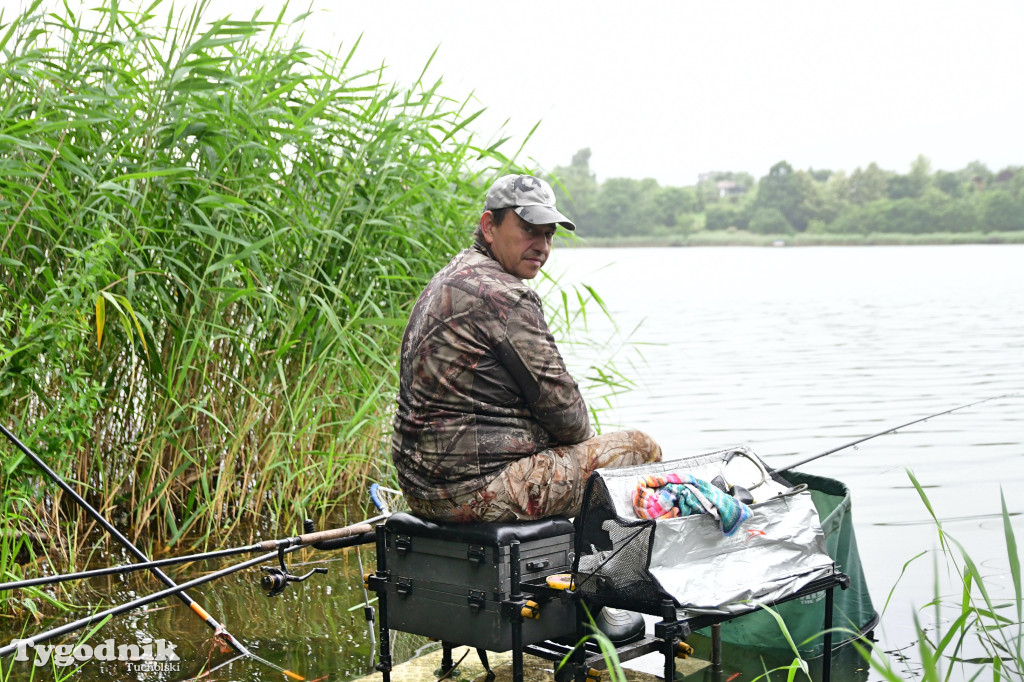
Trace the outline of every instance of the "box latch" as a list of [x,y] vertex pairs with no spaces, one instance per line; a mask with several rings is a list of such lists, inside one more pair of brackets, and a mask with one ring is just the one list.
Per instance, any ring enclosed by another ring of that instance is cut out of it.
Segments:
[[470,562],[482,565],[486,558],[485,546],[479,545],[469,545],[467,553],[467,557]]
[[469,590],[468,597],[468,603],[470,607],[479,610],[483,610],[486,602],[486,595],[484,591],[473,590]]
[[412,549],[412,545],[411,536],[405,535],[396,535],[395,540],[395,548],[400,553],[404,553]]
[[407,578],[398,577],[396,581],[396,594],[403,596],[408,596],[412,591],[411,579]]

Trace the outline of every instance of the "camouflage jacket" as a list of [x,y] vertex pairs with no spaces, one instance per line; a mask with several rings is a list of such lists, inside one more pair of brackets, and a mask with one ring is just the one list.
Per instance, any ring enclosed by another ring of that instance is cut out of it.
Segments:
[[398,406],[393,425],[392,454],[402,490],[421,499],[443,499],[486,486],[508,463],[555,445],[579,443],[592,435],[585,402],[565,366],[547,326],[538,294],[500,266],[480,237],[473,247],[457,254],[428,284],[412,311],[402,342]]

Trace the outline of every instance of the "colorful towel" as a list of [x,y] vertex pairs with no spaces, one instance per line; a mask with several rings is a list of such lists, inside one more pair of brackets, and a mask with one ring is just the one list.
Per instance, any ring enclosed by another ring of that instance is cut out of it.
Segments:
[[669,473],[661,476],[653,475],[641,478],[633,495],[634,509],[638,517],[645,519],[665,519],[701,513],[711,514],[718,522],[726,536],[732,535],[741,523],[750,517],[752,513],[749,507],[711,484],[687,474]]

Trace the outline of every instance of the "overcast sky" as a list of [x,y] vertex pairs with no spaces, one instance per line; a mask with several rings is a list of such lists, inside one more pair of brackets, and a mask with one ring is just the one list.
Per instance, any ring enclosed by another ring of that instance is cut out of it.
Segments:
[[[539,2],[318,0],[304,30],[307,44],[329,50],[348,49],[362,33],[356,64],[367,67],[386,63],[389,79],[407,83],[416,77],[435,48],[440,48],[428,75],[444,79],[443,93],[461,100],[473,92],[478,105],[489,110],[474,126],[488,139],[504,124],[517,143],[540,121],[522,156],[545,170],[568,163],[577,149],[591,147],[591,165],[599,177],[652,177],[668,185],[694,184],[699,173],[714,170],[746,171],[758,177],[783,158],[797,168],[853,169],[874,161],[887,169],[906,172],[918,153],[930,158],[935,169],[955,170],[976,159],[997,170],[1008,165],[1024,165],[1024,2],[976,0],[953,3],[933,0],[814,2],[731,1],[727,2]],[[276,15],[281,1],[211,0],[209,18],[233,14],[246,19],[260,3]],[[286,16],[297,15],[309,2],[292,2]],[[19,7],[21,0],[0,0],[8,10]]]

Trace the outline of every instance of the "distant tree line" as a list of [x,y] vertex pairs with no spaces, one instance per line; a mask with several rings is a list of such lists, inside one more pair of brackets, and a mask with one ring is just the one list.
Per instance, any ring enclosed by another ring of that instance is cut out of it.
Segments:
[[932,171],[928,159],[919,155],[906,175],[881,169],[875,162],[853,171],[797,170],[782,160],[757,181],[749,173],[715,172],[703,174],[694,186],[661,186],[653,179],[610,178],[599,184],[590,168],[591,149],[577,151],[569,165],[556,167],[552,174],[560,206],[593,237],[635,236],[670,237],[706,231],[741,230],[759,234],[826,234],[1007,232],[1024,230],[1024,168],[1017,166],[994,172],[978,161],[958,171]]

